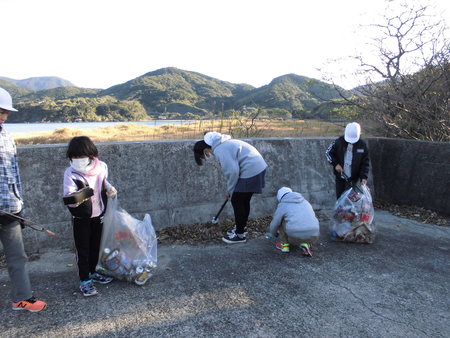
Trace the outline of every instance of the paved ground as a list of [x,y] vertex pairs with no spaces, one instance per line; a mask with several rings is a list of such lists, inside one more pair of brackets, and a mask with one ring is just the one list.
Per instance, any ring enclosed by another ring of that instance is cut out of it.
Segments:
[[42,254],[40,259],[29,263],[30,273],[35,293],[49,303],[49,308],[40,313],[14,312],[10,310],[8,300],[9,282],[5,268],[0,270],[0,335],[4,337],[204,337],[276,337],[289,335],[301,337],[450,337],[450,228],[427,225],[395,217],[384,211],[376,211],[378,230],[376,241],[373,245],[336,243],[328,240],[326,224],[322,224],[322,235],[313,258],[302,257],[298,249],[286,255],[275,249],[272,240],[254,239],[245,244],[227,245],[220,243],[204,246],[163,246],[158,249],[158,272],[147,285],[140,287],[124,282],[115,281],[107,286],[99,286],[100,295],[86,299],[79,293],[73,253],[65,251],[55,251]]

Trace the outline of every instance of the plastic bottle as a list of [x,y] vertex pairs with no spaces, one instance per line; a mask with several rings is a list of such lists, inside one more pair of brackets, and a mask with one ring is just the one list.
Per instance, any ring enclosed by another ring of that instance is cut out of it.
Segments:
[[119,249],[114,249],[106,258],[105,264],[106,268],[113,271],[118,269],[119,268],[121,264],[120,257],[120,253]]
[[111,251],[109,248],[105,248],[102,253],[100,261],[103,263],[105,263],[107,259],[108,256],[110,255]]

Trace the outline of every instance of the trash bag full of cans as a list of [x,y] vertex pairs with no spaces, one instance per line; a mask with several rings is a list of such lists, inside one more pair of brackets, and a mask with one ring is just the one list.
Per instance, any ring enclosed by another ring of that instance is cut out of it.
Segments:
[[151,221],[150,215],[146,214],[142,221],[134,218],[124,210],[118,206],[118,197],[112,199],[108,199],[107,209],[103,218],[103,229],[101,242],[99,259],[96,270],[101,273],[115,278],[129,281],[141,285],[145,284],[152,275],[157,262],[157,237]]
[[364,243],[373,243],[375,236],[375,227],[373,223],[374,211],[371,193],[367,185],[363,184],[358,184],[343,193],[337,201],[334,208],[333,217],[330,222],[330,230],[332,240],[349,242]]

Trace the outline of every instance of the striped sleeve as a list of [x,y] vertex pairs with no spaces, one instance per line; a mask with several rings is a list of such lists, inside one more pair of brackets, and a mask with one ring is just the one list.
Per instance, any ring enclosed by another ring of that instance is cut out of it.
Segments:
[[329,163],[334,165],[334,163],[332,155],[334,148],[334,146],[336,142],[336,140],[330,144],[325,153],[326,157],[326,158]]

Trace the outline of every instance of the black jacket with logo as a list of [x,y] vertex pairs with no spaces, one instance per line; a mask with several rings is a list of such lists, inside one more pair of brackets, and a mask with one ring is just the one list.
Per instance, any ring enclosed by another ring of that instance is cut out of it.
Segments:
[[[354,181],[358,179],[367,179],[369,171],[370,166],[370,162],[368,148],[365,142],[361,138],[355,143],[353,145],[353,155],[351,167],[351,180]],[[347,147],[349,143],[345,141],[344,136],[341,136],[330,144],[330,145],[326,151],[326,156],[327,160],[333,167],[334,174],[338,177],[340,177],[339,173],[335,169],[336,165],[340,164],[343,169],[344,167],[344,157]]]

